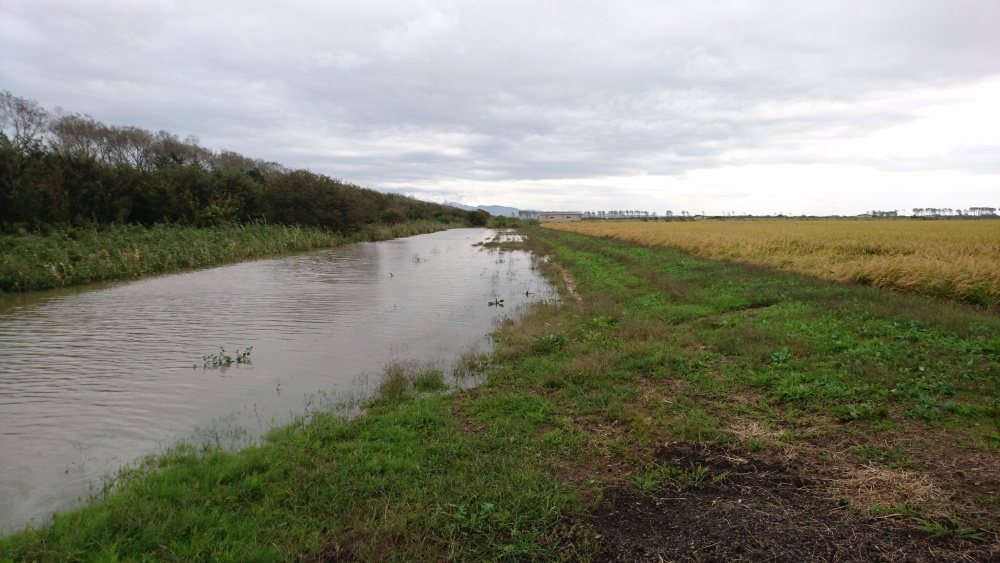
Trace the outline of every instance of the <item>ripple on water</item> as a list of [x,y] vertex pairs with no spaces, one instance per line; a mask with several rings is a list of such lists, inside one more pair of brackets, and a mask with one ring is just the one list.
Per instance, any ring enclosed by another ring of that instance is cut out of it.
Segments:
[[[523,302],[554,298],[554,292],[531,267],[531,257],[519,252],[502,253],[472,245],[495,237],[495,230],[463,229],[385,242],[356,244],[328,250],[140,280],[18,297],[0,304],[0,531],[44,521],[53,510],[70,506],[103,476],[151,451],[220,423],[258,428],[304,411],[314,394],[355,390],[361,373],[377,373],[392,359],[409,358],[445,364],[470,346],[484,346],[497,317],[511,313]],[[252,365],[205,370],[202,357],[225,348],[229,354],[253,345]],[[505,309],[486,306],[495,297],[505,299]]]

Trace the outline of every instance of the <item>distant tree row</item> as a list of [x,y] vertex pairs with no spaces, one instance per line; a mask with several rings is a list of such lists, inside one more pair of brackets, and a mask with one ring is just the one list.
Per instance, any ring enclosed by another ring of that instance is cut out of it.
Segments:
[[[971,207],[967,209],[937,208],[912,208],[912,217],[996,217],[997,208],[987,207]],[[899,210],[872,210],[865,215],[872,217],[899,217]]]
[[153,132],[137,127],[106,125],[88,115],[43,109],[36,101],[0,92],[0,228],[9,230],[21,225],[30,228],[56,223],[179,223],[204,226],[226,221],[265,220],[278,223],[320,226],[346,233],[375,222],[397,223],[409,220],[436,220],[482,226],[490,216],[484,212],[473,212],[364,188],[303,169],[294,169],[224,150],[217,152],[201,146],[196,137],[181,138],[165,131]]
[[651,213],[647,211],[635,210],[613,210],[609,211],[586,211],[582,212],[582,219],[657,219],[656,212]]
[[582,219],[593,219],[597,220],[606,219],[614,219],[667,220],[677,220],[679,219],[686,220],[694,218],[689,211],[681,211],[676,214],[668,209],[662,217],[655,212],[651,212],[638,210],[613,210],[611,211],[586,211],[582,213]]
[[913,216],[922,217],[962,216],[981,217],[993,217],[997,216],[997,208],[989,207],[970,207],[964,210],[963,209],[941,208],[912,208]]

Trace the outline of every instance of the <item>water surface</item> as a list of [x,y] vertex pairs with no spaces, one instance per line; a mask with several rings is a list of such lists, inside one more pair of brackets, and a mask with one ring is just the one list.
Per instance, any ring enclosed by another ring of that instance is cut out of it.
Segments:
[[[555,298],[551,287],[533,270],[530,256],[522,252],[500,252],[477,245],[498,235],[487,229],[461,229],[384,242],[355,244],[317,252],[140,280],[135,282],[47,292],[0,301],[0,532],[49,521],[52,511],[75,506],[116,469],[178,440],[247,426],[255,436],[268,426],[300,414],[325,394],[354,392],[367,374],[377,374],[391,360],[431,361],[446,371],[459,353],[474,348],[489,349],[488,334],[503,315],[512,316],[525,302]],[[229,355],[252,345],[251,365],[204,370],[202,357],[225,348]],[[487,306],[501,298],[504,308]]]

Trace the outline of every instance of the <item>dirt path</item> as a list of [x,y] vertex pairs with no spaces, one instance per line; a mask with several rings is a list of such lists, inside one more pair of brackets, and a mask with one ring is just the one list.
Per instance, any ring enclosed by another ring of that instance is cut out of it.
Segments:
[[822,494],[823,483],[796,478],[779,465],[766,463],[718,446],[673,444],[658,451],[658,462],[684,467],[701,475],[697,484],[678,488],[666,488],[648,494],[622,489],[605,492],[606,504],[587,521],[599,535],[602,548],[596,562],[680,561],[1000,561],[1000,544],[950,539],[931,539],[906,518],[865,518],[843,508]]

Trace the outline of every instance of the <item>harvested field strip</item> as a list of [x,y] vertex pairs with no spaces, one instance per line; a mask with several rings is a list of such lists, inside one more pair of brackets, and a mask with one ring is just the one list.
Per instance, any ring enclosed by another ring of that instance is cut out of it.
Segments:
[[754,220],[659,222],[638,222],[598,221],[546,224],[548,228],[627,241],[645,245],[675,247],[708,258],[752,263],[840,282],[851,282],[960,300],[992,308],[1000,305],[1000,220],[913,221],[909,220],[786,220]]

